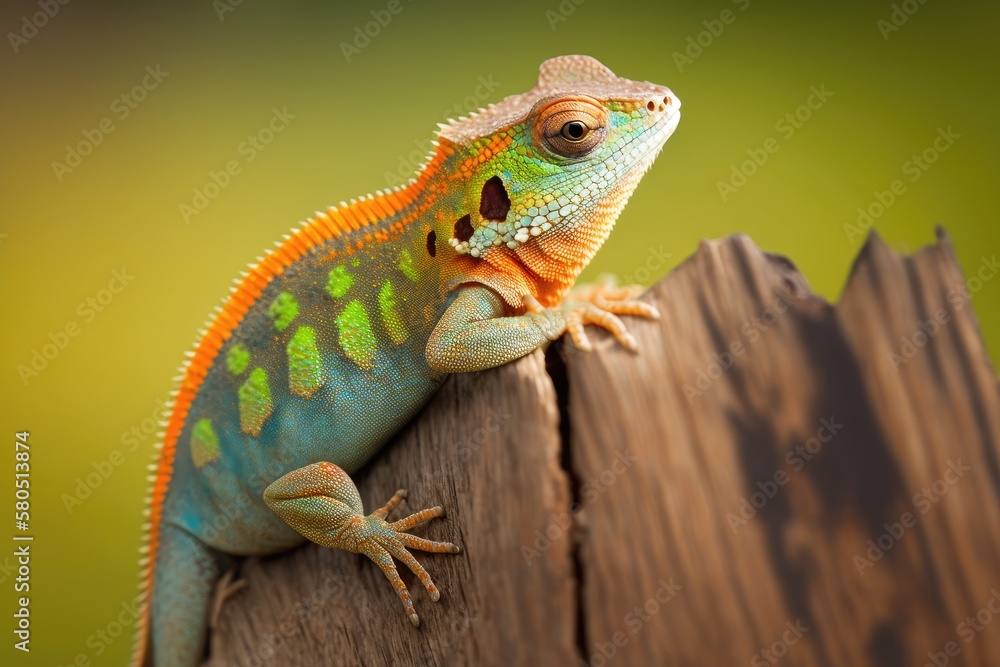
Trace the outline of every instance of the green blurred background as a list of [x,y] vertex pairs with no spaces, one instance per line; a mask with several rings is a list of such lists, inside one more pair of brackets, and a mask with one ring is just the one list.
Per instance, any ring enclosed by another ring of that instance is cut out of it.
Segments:
[[[835,301],[865,236],[844,231],[897,178],[907,189],[874,223],[896,249],[911,252],[932,240],[935,224],[949,230],[967,275],[1000,250],[997,191],[998,8],[989,2],[903,2],[914,13],[893,32],[891,2],[632,2],[625,0],[553,0],[495,3],[410,1],[350,60],[341,48],[388,0],[337,4],[314,2],[69,2],[33,34],[22,18],[40,11],[37,0],[4,2],[0,23],[7,41],[0,49],[4,98],[0,265],[3,273],[2,426],[9,441],[16,430],[31,430],[33,478],[32,654],[25,657],[11,648],[13,558],[0,549],[2,664],[123,664],[129,652],[131,628],[114,637],[135,591],[145,469],[152,451],[152,417],[196,331],[240,269],[288,228],[317,209],[398,182],[415,167],[437,122],[454,113],[528,89],[543,58],[569,53],[592,54],[621,75],[666,84],[683,100],[683,121],[585,277],[609,271],[649,284],[694,251],[699,240],[743,231],[763,248],[790,256],[818,292]],[[973,300],[994,360],[1000,347],[1000,280],[984,284]],[[781,148],[724,199],[717,185],[772,136]],[[241,171],[187,222],[179,209],[232,159]],[[71,322],[80,329],[39,374],[23,378],[18,369]],[[959,136],[915,182],[905,164],[949,127]],[[241,142],[267,125],[276,107],[295,116],[253,159]],[[52,166],[104,121],[112,130],[68,173]],[[833,94],[792,132],[776,123],[808,100],[812,86]],[[148,67],[164,73],[132,108],[118,98],[142,83]],[[104,292],[117,269],[131,277],[121,293]]]

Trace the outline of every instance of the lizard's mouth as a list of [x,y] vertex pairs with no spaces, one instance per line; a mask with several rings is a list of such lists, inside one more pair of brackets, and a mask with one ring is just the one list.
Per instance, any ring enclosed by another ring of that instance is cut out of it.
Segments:
[[638,180],[648,171],[678,126],[680,119],[679,100],[677,106],[654,125],[648,136],[643,143],[644,157],[638,161],[622,179],[626,181]]
[[[603,201],[609,201],[616,196],[620,198],[623,206],[625,201],[651,167],[668,140],[676,129],[680,121],[679,100],[676,107],[667,115],[655,124],[643,143],[644,156],[619,178],[615,188]],[[622,198],[622,192],[628,193]]]

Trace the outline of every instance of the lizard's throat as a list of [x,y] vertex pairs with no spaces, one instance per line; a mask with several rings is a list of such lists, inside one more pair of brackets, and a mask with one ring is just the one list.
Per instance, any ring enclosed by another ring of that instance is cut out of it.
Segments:
[[529,272],[540,278],[540,293],[535,295],[544,305],[555,305],[573,285],[578,277],[609,236],[618,218],[648,167],[634,169],[617,183],[615,188],[572,219],[563,220],[547,232],[543,233],[511,251]]

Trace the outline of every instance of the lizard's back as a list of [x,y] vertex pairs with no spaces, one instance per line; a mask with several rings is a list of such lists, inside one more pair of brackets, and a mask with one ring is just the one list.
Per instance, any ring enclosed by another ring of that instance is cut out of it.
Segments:
[[[431,207],[426,198],[410,200],[406,191],[384,194],[319,214],[244,277],[210,325],[186,368],[166,440],[174,442],[170,487],[162,501],[162,521],[180,526],[210,546],[227,553],[244,555],[278,552],[304,540],[267,507],[261,498],[265,486],[287,472],[318,461],[329,461],[352,473],[411,418],[437,388],[444,376],[429,369],[423,353],[427,338],[445,306],[432,232],[421,220]],[[169,438],[171,428],[179,430],[176,438]]]

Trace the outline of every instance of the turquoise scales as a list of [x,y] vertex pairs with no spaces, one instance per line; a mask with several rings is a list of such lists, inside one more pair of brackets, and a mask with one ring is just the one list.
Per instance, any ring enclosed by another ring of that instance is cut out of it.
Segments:
[[583,302],[564,299],[574,280],[606,238],[630,195],[677,125],[679,104],[668,88],[618,77],[591,57],[568,56],[543,63],[537,87],[443,128],[427,165],[409,186],[321,212],[296,230],[245,274],[203,333],[182,372],[153,481],[144,586],[150,594],[140,625],[136,661],[148,659],[149,632],[157,664],[194,665],[201,660],[212,588],[234,555],[278,553],[307,539],[364,554],[377,563],[396,590],[411,621],[419,621],[392,559],[414,570],[433,601],[441,594],[408,549],[456,553],[455,545],[426,541],[405,531],[444,513],[437,507],[390,524],[385,518],[403,495],[366,517],[349,475],[371,458],[429,399],[448,373],[478,370],[509,362],[568,331],[582,349],[590,346],[582,328],[592,323],[610,330],[627,348],[636,345],[618,315],[658,316],[650,306],[631,300],[636,291],[598,288],[581,292]]
[[[168,498],[167,511],[172,520],[210,545],[238,555],[269,553],[301,543],[302,537],[271,512],[255,522],[232,522],[224,509],[242,507],[262,497],[265,488],[285,472],[325,459],[352,473],[411,418],[445,377],[429,368],[422,350],[445,305],[433,265],[394,244],[372,244],[353,254],[327,261],[319,246],[270,284],[218,354],[225,362],[210,366],[178,442],[190,448],[191,457],[177,456],[174,475],[190,481]],[[376,280],[358,274],[361,266],[385,266]],[[407,233],[422,248],[425,236],[416,227]],[[215,506],[224,511],[206,521],[203,508]],[[344,443],[335,456],[329,455],[330,442]]]

